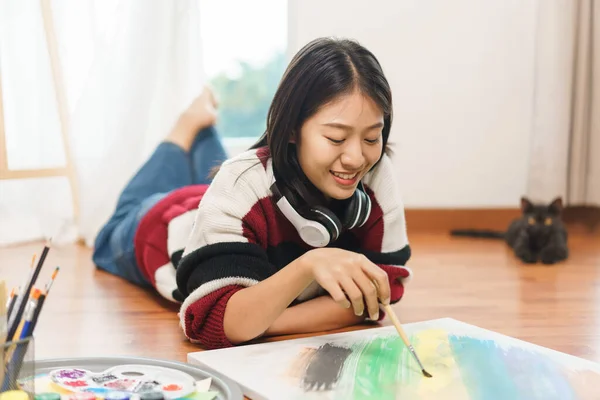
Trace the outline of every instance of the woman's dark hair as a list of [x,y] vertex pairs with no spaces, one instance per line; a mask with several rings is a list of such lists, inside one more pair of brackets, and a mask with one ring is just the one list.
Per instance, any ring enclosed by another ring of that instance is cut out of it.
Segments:
[[[250,149],[268,146],[278,187],[287,196],[302,200],[309,205],[324,204],[324,196],[309,180],[302,170],[297,159],[296,146],[292,141],[296,139],[304,122],[318,111],[323,106],[333,101],[340,96],[349,94],[356,90],[372,99],[380,108],[384,115],[384,126],[382,130],[383,153],[388,152],[388,141],[392,120],[392,96],[390,87],[379,62],[371,52],[355,41],[348,39],[318,38],[304,46],[291,60],[279,84],[268,112],[266,130],[256,143]],[[216,167],[211,171],[210,178],[214,176],[221,167]]]
[[392,120],[392,96],[389,84],[376,57],[368,50],[355,41],[347,39],[318,38],[305,45],[293,58],[287,68],[277,89],[268,112],[266,131],[250,149],[268,146],[271,157],[275,177],[281,190],[305,201],[309,204],[318,204],[323,202],[322,194],[310,182],[302,170],[297,159],[295,144],[291,141],[298,136],[303,123],[322,107],[342,95],[351,94],[355,89],[372,99],[380,108],[384,115],[384,126],[382,132],[383,152],[386,151]]

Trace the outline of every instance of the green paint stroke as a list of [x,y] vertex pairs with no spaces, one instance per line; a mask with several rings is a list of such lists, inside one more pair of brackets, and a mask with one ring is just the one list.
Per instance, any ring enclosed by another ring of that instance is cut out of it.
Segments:
[[358,400],[395,400],[399,387],[407,377],[403,377],[403,372],[410,361],[410,355],[408,350],[397,336],[377,338],[368,343],[361,351],[356,365],[353,388],[351,399]]

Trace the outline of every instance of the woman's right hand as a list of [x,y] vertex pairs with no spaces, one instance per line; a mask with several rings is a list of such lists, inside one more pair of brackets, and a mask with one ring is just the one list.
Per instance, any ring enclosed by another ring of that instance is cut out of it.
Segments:
[[374,320],[378,320],[379,308],[379,300],[384,304],[388,304],[390,297],[390,287],[387,273],[382,269],[367,259],[364,255],[346,250],[335,248],[318,248],[307,252],[300,258],[303,264],[310,272],[312,276],[331,296],[338,304],[345,308],[352,306],[357,317],[363,315],[365,306],[366,305],[370,318]]

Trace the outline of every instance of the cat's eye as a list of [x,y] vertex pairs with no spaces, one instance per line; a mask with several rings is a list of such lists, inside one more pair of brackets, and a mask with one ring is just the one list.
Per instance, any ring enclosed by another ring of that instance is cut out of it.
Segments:
[[552,218],[548,217],[547,217],[544,222],[546,226],[550,226],[552,223]]
[[533,217],[529,217],[528,220],[528,224],[530,225],[534,225],[535,223],[535,219]]

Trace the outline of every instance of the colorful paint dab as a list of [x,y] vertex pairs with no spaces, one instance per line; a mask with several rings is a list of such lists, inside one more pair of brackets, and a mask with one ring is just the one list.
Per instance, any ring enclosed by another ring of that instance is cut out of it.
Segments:
[[[545,399],[568,400],[582,398],[593,398],[590,385],[588,391],[574,388],[573,381],[580,376],[549,357],[521,347],[501,347],[496,341],[449,334],[444,330],[422,330],[412,335],[411,340],[436,379],[424,378],[409,352],[398,337],[392,335],[378,338],[353,346],[353,354],[347,359],[357,361],[347,363],[342,373],[344,383],[337,388],[336,399],[375,400],[393,400],[397,398],[432,399]],[[600,373],[594,372],[596,379],[600,377]],[[592,376],[586,379],[591,382]]]

